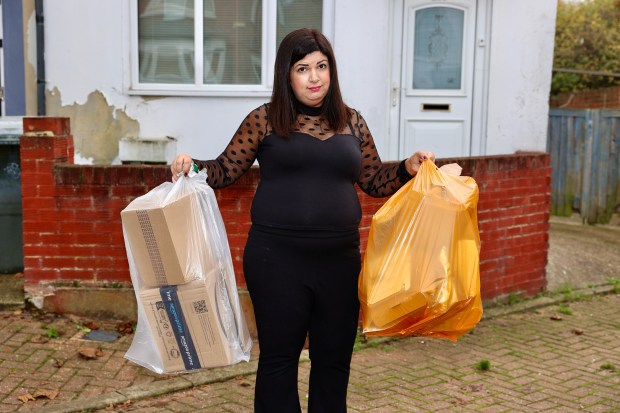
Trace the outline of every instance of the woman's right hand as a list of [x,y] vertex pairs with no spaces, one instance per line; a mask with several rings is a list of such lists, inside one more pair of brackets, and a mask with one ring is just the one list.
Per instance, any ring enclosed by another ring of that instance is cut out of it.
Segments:
[[181,174],[186,175],[188,174],[192,164],[194,160],[187,154],[179,154],[171,164],[170,168],[172,175],[172,181],[175,182]]

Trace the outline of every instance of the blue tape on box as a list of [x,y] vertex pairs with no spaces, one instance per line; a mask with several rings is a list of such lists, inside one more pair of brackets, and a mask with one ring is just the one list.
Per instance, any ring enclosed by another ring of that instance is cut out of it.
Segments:
[[177,292],[177,286],[168,286],[164,287],[160,287],[160,294],[177,343],[179,347],[186,370],[192,370],[201,368],[196,349],[190,334],[188,326],[183,313]]

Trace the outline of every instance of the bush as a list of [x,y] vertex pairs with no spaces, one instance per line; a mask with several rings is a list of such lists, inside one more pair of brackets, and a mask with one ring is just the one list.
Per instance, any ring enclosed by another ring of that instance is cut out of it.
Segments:
[[[567,69],[581,71],[589,71],[611,73],[620,73],[620,14],[620,0],[588,0],[581,2],[568,2],[560,0],[558,4],[556,24],[554,59],[554,69]],[[552,95],[564,92],[571,92],[616,86],[620,86],[620,77],[607,76],[576,73],[569,73],[554,71],[552,79],[551,91]]]

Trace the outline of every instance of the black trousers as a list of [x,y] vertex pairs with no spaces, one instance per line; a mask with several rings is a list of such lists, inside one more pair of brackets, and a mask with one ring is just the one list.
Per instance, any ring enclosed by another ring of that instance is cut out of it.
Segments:
[[359,305],[357,289],[360,269],[359,231],[336,233],[285,231],[276,233],[253,226],[249,233],[244,255],[244,272],[255,313],[260,351],[254,401],[255,413],[301,413],[297,386],[299,357],[308,334],[311,364],[308,413],[333,413],[346,412],[346,401],[352,351],[358,325]]

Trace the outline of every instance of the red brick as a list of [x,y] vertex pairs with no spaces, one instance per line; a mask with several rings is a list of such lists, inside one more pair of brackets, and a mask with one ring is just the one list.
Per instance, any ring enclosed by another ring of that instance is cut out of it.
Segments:
[[29,256],[25,256],[24,259],[24,267],[33,268],[39,268],[41,265],[41,257],[39,256],[35,256],[33,257]]
[[96,232],[94,223],[91,221],[67,221],[63,220],[58,223],[58,229],[60,233],[79,234],[91,234]]
[[24,272],[23,272],[26,283],[33,284],[40,281],[45,281],[58,280],[60,272],[55,269],[41,269],[37,267],[33,268],[25,265]]
[[55,183],[53,174],[49,171],[44,171],[42,172],[29,170],[31,171],[22,171],[21,176],[22,186],[28,185],[32,185],[38,187],[42,185],[46,185],[53,186]]
[[94,281],[95,279],[93,272],[94,271],[90,269],[70,268],[66,268],[64,269],[58,270],[58,279],[67,280],[90,281]]
[[24,246],[33,245],[40,245],[44,243],[43,239],[42,238],[44,233],[43,233],[36,231],[32,232],[28,232],[24,231],[23,234],[23,242]]
[[36,257],[47,256],[55,256],[59,255],[60,251],[59,247],[54,245],[34,244],[24,244],[23,251],[24,257],[32,258]]
[[89,249],[94,256],[108,256],[110,257],[126,259],[126,252],[124,244],[114,245],[108,245],[103,244],[99,245],[94,245],[89,247]]
[[59,269],[61,270],[69,268],[69,269],[73,269],[77,267],[77,262],[75,257],[61,257],[49,256],[41,258],[40,263],[41,268],[54,269]]
[[139,196],[148,193],[149,189],[144,185],[120,185],[111,187],[111,196],[116,197],[120,197]]
[[52,197],[55,195],[56,191],[56,187],[53,185],[38,185],[36,188],[36,194],[35,194],[38,198],[43,197],[43,198],[48,197]]
[[620,108],[620,86],[614,86],[616,87],[603,88],[590,91],[563,93],[550,97],[550,107],[561,107],[569,109],[586,109],[609,108]]
[[[46,244],[50,245],[54,245],[73,244],[72,236],[66,234],[52,233],[41,233],[43,234],[38,234],[40,242]],[[24,239],[26,239],[26,234],[24,234]]]
[[126,282],[130,282],[131,280],[128,268],[119,268],[115,269],[100,269],[96,271],[95,277],[97,281],[109,281]]

